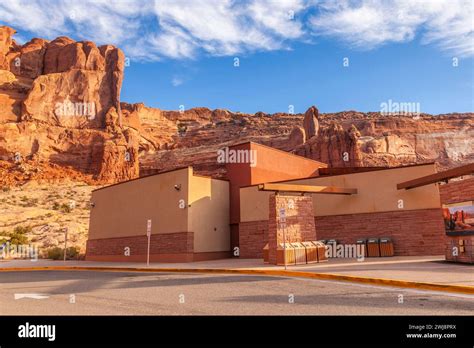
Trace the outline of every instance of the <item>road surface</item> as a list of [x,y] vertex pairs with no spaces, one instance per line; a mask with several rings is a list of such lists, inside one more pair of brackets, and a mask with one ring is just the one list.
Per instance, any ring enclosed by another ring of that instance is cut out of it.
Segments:
[[222,315],[406,315],[472,315],[474,311],[474,296],[383,287],[335,281],[246,275],[116,272],[70,271],[33,271],[29,272],[0,272],[0,315]]

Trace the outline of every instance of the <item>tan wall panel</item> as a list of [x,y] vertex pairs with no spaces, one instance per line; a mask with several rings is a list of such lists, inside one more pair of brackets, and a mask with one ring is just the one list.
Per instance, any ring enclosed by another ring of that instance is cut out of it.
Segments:
[[[92,201],[95,205],[91,210],[89,234],[89,239],[135,236],[140,235],[146,235],[147,220],[152,218],[152,234],[186,232],[188,227],[187,208],[181,210],[178,205],[180,199],[184,199],[187,205],[189,177],[192,168],[183,169],[131,181],[93,192]],[[181,191],[175,190],[174,185],[181,184]]]
[[190,204],[188,220],[188,230],[194,233],[194,252],[230,251],[230,245],[229,208],[229,183],[225,181],[196,176],[190,176],[189,204]]
[[[419,177],[435,173],[434,164],[417,166],[352,174],[289,181],[285,182],[306,185],[318,185],[337,186],[358,189],[358,194],[349,196],[343,195],[315,194],[313,200],[315,216],[367,213],[402,210],[398,206],[398,201],[402,198],[405,210],[440,208],[440,202],[438,186],[434,184],[409,190],[397,190],[396,184]],[[242,222],[264,220],[268,219],[268,199],[270,192],[260,192],[255,186],[241,189],[240,193],[241,201],[240,205]]]

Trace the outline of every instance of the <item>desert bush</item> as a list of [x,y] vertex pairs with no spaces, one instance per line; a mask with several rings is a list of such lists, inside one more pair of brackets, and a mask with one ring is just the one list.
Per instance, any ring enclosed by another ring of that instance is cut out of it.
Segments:
[[32,227],[30,226],[16,226],[14,229],[14,233],[21,234],[26,234],[31,232],[32,231]]
[[60,207],[62,212],[65,213],[70,213],[71,211],[71,207],[67,204],[62,204]]
[[18,226],[14,228],[13,232],[8,235],[10,239],[10,244],[15,245],[21,245],[28,244],[28,239],[25,234],[31,232],[32,228],[29,226]]
[[10,186],[2,186],[2,191],[5,192],[9,192],[11,190]]
[[[54,247],[47,250],[47,257],[50,259],[56,260],[60,260],[64,259],[64,248],[56,247]],[[80,257],[79,253],[79,249],[76,247],[68,247],[66,253],[66,258],[69,259],[79,259]]]
[[26,199],[25,201],[23,198],[21,199],[25,204],[21,205],[24,207],[31,207],[36,206],[39,200],[37,199],[39,198]]
[[58,202],[54,202],[53,205],[52,209],[55,210],[59,210],[60,208],[60,204]]
[[184,135],[187,131],[187,126],[184,124],[179,124],[177,125],[178,131],[178,132],[180,135]]

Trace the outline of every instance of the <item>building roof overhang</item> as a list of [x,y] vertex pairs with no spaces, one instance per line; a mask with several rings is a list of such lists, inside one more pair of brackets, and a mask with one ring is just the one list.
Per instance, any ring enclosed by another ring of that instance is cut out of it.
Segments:
[[474,162],[466,165],[458,167],[441,172],[421,177],[407,181],[397,184],[397,189],[399,190],[403,189],[407,190],[423,186],[440,182],[445,182],[451,179],[465,175],[469,175],[474,173]]
[[304,194],[304,193],[323,194],[331,194],[348,195],[357,194],[357,189],[353,188],[347,188],[332,186],[322,186],[308,185],[286,184],[265,183],[257,186],[260,191],[271,191],[279,193],[282,192],[288,192]]

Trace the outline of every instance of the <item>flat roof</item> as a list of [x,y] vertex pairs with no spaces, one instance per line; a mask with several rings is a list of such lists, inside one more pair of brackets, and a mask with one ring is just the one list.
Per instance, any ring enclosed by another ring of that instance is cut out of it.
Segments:
[[328,164],[302,156],[289,152],[266,145],[258,143],[251,141],[246,141],[228,146],[229,148],[241,145],[248,144],[252,144],[267,148],[272,150],[275,151],[283,153],[289,156],[293,156],[298,158],[299,159],[313,162],[317,163],[326,167],[328,166]]
[[[346,175],[363,173],[375,171],[393,170],[406,168],[422,166],[431,165],[435,164],[435,162],[427,162],[429,163],[415,164],[402,166],[392,167],[369,167],[371,170],[357,172],[349,173],[342,173],[326,175],[318,175],[300,178],[294,179],[290,179],[275,181],[270,182],[272,183],[283,183],[291,181],[298,181],[316,178],[325,178],[338,176],[342,175]],[[241,186],[240,188],[253,187],[261,184],[254,184],[252,185]],[[365,168],[363,167],[350,167],[353,168]]]
[[[119,185],[147,178],[154,176],[158,176],[164,174],[189,168],[194,169],[193,168],[192,166],[185,166],[181,167],[164,171],[147,175],[132,179],[123,181],[109,185],[102,187],[96,189],[91,192],[93,192],[113,187]],[[228,181],[227,179],[214,178],[210,176],[206,176],[198,174],[195,174],[193,169],[193,172],[193,176],[199,177],[208,178],[213,180]]]
[[265,184],[259,184],[258,187],[259,191],[287,192],[302,193],[332,194],[337,194],[348,195],[357,194],[358,190],[355,188],[349,188],[333,186],[319,186],[309,185],[287,184],[263,183]]
[[320,176],[338,175],[347,174],[351,174],[372,171],[386,169],[390,169],[390,167],[386,166],[382,166],[380,167],[336,167],[320,168],[318,171]]
[[156,176],[167,173],[171,172],[176,171],[182,170],[190,167],[193,168],[190,166],[185,166],[181,167],[165,171],[159,173],[155,173],[139,177],[132,179],[127,180],[112,184],[96,189],[91,192],[93,192],[109,188],[119,185],[143,179],[154,176]]

